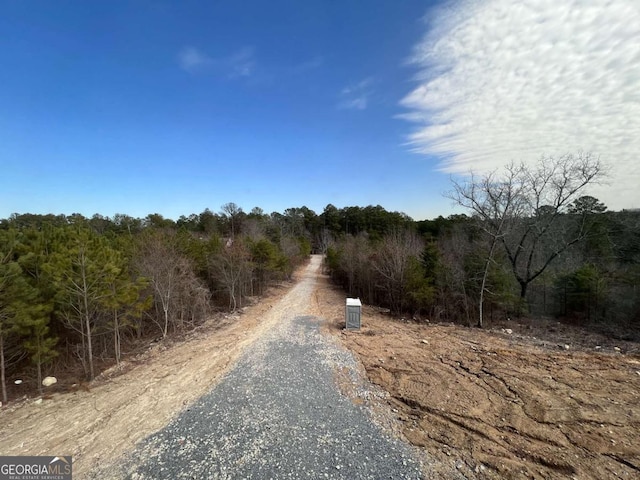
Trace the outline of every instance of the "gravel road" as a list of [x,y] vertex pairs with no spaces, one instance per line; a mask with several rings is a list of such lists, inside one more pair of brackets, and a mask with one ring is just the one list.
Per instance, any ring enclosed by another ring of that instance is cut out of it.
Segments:
[[[353,356],[319,331],[323,319],[307,315],[320,262],[320,257],[314,257],[303,278],[274,308],[273,313],[281,316],[275,327],[249,347],[232,370],[212,390],[186,409],[162,430],[148,437],[116,464],[94,472],[94,478],[170,479],[248,479],[317,478],[346,479],[421,479],[420,466],[409,447],[393,438],[372,422],[369,411],[340,393],[336,378],[351,379],[355,388],[367,390]],[[359,392],[362,397],[374,394],[372,390]]]

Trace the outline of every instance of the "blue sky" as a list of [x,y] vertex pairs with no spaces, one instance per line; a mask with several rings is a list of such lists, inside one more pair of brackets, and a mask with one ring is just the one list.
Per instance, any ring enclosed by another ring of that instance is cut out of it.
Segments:
[[256,205],[268,212],[306,205],[320,214],[328,203],[342,206],[378,204],[420,219],[453,213],[453,206],[441,194],[450,188],[450,175],[491,168],[509,161],[586,149],[614,164],[611,184],[593,192],[612,208],[640,207],[638,190],[639,162],[633,157],[640,147],[640,12],[635,0],[607,4],[606,0],[569,0],[561,6],[550,0],[502,0],[435,2],[406,0],[298,1],[8,1],[0,0],[0,169],[4,181],[0,194],[0,218],[15,212],[148,215],[157,212],[174,219],[233,201],[247,211]]

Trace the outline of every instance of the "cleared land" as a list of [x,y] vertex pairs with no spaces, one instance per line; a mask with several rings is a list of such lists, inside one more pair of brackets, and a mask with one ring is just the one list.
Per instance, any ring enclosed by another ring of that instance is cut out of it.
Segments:
[[[614,341],[551,321],[503,324],[491,331],[444,325],[420,325],[391,318],[374,308],[364,307],[362,331],[344,333],[344,295],[321,274],[306,313],[327,319],[324,329],[357,354],[370,380],[388,392],[369,401],[350,389],[350,379],[337,372],[336,378],[356,403],[373,404],[378,411],[374,416],[425,452],[428,478],[456,478],[451,472],[459,472],[461,478],[638,478],[640,474],[640,357],[637,344]],[[160,343],[142,355],[128,359],[121,368],[105,372],[85,390],[63,393],[64,380],[52,388],[54,393],[37,405],[34,398],[15,403],[0,411],[0,453],[4,455],[73,455],[75,476],[83,479],[90,469],[112,461],[131,449],[139,441],[160,428],[217,384],[246,348],[280,322],[282,315],[298,300],[289,295],[291,284],[278,288],[241,314],[212,320],[179,342]]]
[[636,478],[640,477],[640,357],[638,344],[612,340],[553,321],[507,322],[489,331],[450,325],[421,325],[392,318],[375,308],[363,307],[363,327],[360,331],[344,332],[344,294],[326,281],[315,294],[317,314],[329,319],[327,328],[359,356],[371,381],[389,393],[388,406],[396,415],[399,432],[413,444],[424,448],[434,459],[435,464],[454,464],[458,470],[490,478],[577,478],[581,479]]

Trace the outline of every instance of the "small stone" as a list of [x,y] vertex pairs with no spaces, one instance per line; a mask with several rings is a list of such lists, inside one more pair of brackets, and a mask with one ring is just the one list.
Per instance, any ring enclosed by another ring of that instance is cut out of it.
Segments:
[[508,328],[503,330],[505,331],[504,332],[507,334],[512,334],[513,332],[513,330]]
[[42,384],[43,386],[48,387],[56,383],[57,383],[57,381],[56,377],[50,376],[43,378]]
[[24,382],[20,379],[18,379],[13,382],[17,385],[23,384],[22,383]]
[[599,345],[595,346],[596,351],[597,350],[600,350],[602,347]]
[[42,403],[43,401],[43,399],[41,398],[38,399],[33,402],[38,405]]
[[421,343],[425,344],[429,344],[429,343],[426,339],[422,339],[421,342]]
[[614,346],[614,351],[619,352],[621,352],[621,349],[620,348],[616,346],[615,348]]
[[570,349],[570,345],[566,344],[565,343],[564,348],[565,350],[569,350]]

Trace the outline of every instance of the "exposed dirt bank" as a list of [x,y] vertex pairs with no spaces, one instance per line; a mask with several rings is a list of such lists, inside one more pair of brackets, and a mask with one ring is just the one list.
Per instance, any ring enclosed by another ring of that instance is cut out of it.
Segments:
[[330,319],[328,329],[359,356],[371,381],[390,393],[387,406],[398,416],[401,433],[412,443],[421,447],[442,462],[458,463],[457,468],[487,478],[575,478],[579,479],[634,478],[640,477],[640,357],[632,343],[621,344],[618,351],[613,340],[596,348],[594,337],[576,328],[562,327],[561,344],[554,343],[555,330],[545,339],[526,334],[528,329],[487,331],[449,325],[420,325],[391,318],[373,308],[363,307],[363,327],[360,331],[344,332],[344,294],[325,280],[316,290],[315,305],[318,314]]

